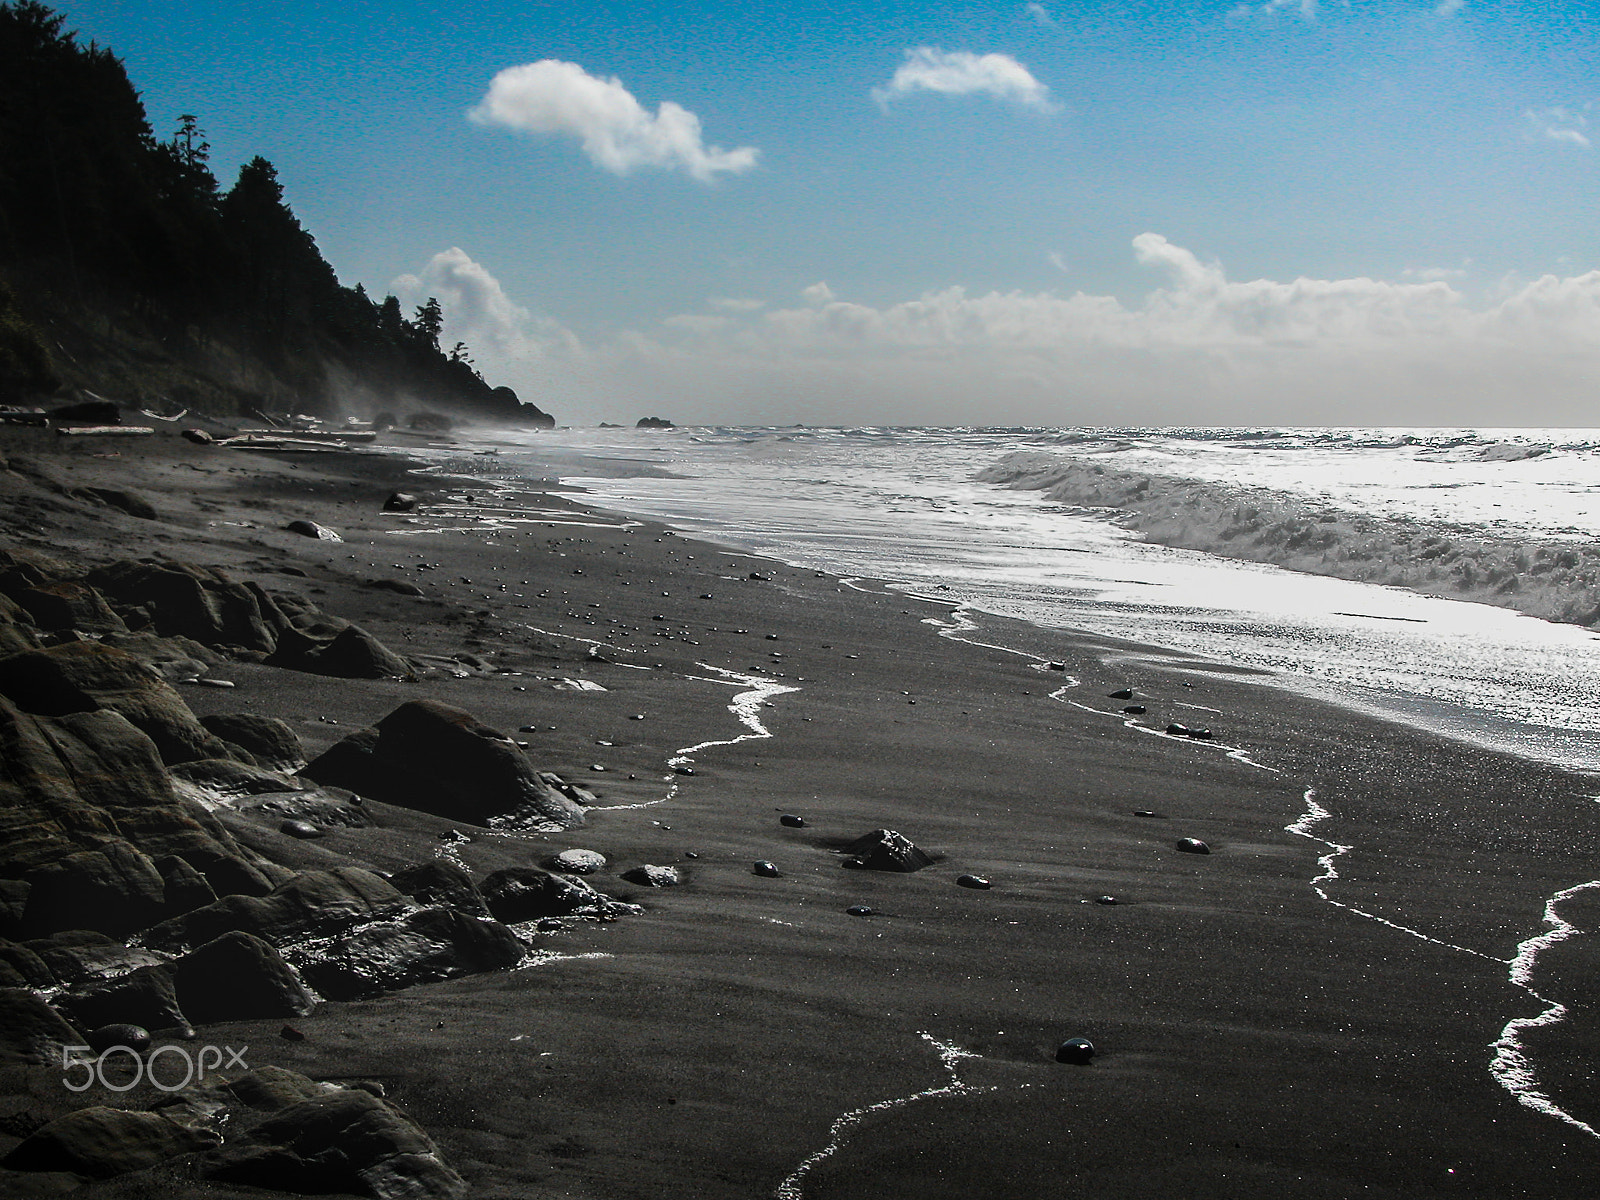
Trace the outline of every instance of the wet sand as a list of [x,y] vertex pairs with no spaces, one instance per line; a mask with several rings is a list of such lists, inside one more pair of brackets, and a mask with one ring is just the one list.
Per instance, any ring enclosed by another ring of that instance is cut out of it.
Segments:
[[[1112,1197],[1585,1196],[1600,1176],[1599,1107],[1593,952],[1582,935],[1533,948],[1550,898],[1600,876],[1594,781],[1356,715],[1154,650],[1040,629],[730,552],[587,507],[578,493],[532,488],[494,501],[529,513],[505,529],[476,518],[485,486],[410,476],[403,462],[377,454],[270,455],[155,442],[67,447],[26,430],[6,432],[3,452],[74,484],[133,487],[157,507],[156,522],[24,495],[5,524],[9,542],[94,559],[163,553],[301,591],[408,656],[476,655],[488,673],[423,670],[416,681],[342,681],[241,663],[219,671],[235,689],[184,689],[196,713],[249,711],[286,718],[313,754],[414,697],[435,696],[527,741],[533,761],[599,793],[585,827],[560,835],[514,835],[381,807],[379,827],[259,848],[287,860],[332,854],[383,870],[440,851],[477,873],[583,846],[609,859],[594,885],[646,912],[541,938],[547,961],[320,1009],[286,1042],[273,1021],[207,1028],[205,1036],[319,1078],[379,1078],[481,1197]],[[939,860],[915,875],[841,869],[840,846],[879,826],[900,830]],[[639,862],[679,866],[680,887],[646,890],[618,877]],[[1557,914],[1584,932],[1600,921],[1600,887],[1560,902]],[[1088,1067],[1055,1063],[1056,1045],[1081,1035],[1100,1050]],[[343,543],[314,542],[279,528],[299,517],[339,529]],[[1506,1037],[1499,1078],[1491,1067],[1508,1021],[1539,1018],[1557,1000],[1570,1011]],[[379,511],[397,486],[432,502],[411,517]],[[1149,711],[1130,720],[1108,694],[1127,686]],[[1213,731],[1210,743],[1160,734],[1172,720]],[[420,598],[370,586],[383,577],[418,584]],[[1178,838],[1203,838],[1210,855],[1179,853]],[[597,682],[605,691],[557,690],[561,679]],[[993,882],[986,892],[956,885],[968,872]],[[82,1194],[122,1195],[113,1180]]]

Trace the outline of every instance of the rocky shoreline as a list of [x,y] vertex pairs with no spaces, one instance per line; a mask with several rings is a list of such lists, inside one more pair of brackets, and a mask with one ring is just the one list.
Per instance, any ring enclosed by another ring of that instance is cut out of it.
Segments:
[[[1265,691],[1247,679],[1132,647],[1040,631],[735,554],[591,508],[553,482],[471,484],[476,453],[423,476],[399,453],[218,448],[163,432],[128,445],[1,430],[0,645],[0,820],[0,1193],[18,1195],[698,1196],[1032,1195],[1047,1169],[1067,1196],[1286,1194],[1565,1195],[1600,1164],[1600,1143],[1539,1112],[1480,1062],[1506,1019],[1533,1005],[1507,974],[1548,897],[1588,877],[1600,837],[1574,777]],[[1591,1094],[1579,1067],[1600,1032],[1580,1007],[1521,1041],[1546,1096],[1579,1113]],[[1351,850],[1339,880],[1358,916],[1329,902],[1311,812]],[[1422,1083],[1441,1099],[1424,1113],[1407,1098]]]

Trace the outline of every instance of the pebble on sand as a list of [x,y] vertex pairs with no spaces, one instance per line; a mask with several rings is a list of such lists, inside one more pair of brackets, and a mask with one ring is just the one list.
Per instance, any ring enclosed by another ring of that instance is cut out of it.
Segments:
[[285,531],[292,532],[314,539],[333,542],[339,542],[343,540],[341,536],[333,530],[308,520],[298,519],[288,523],[283,527]]
[[767,877],[779,877],[780,873],[775,864],[767,860],[757,860],[752,867],[752,873],[758,876]]
[[603,869],[607,864],[605,857],[596,851],[584,849],[570,849],[561,852],[554,856],[550,864],[551,868],[562,873],[579,874],[589,874]]
[[1178,851],[1195,854],[1210,854],[1211,850],[1208,844],[1200,839],[1190,838],[1182,838],[1175,844]]
[[807,823],[804,817],[794,814],[784,814],[779,817],[779,823],[785,827],[796,828],[806,827]]
[[992,887],[991,881],[984,877],[971,874],[964,874],[957,877],[956,882],[958,886],[979,890],[986,890]]
[[1108,694],[1108,698],[1123,700],[1131,700],[1134,696],[1134,690],[1130,688],[1124,688]]
[[861,917],[873,915],[875,910],[869,906],[865,905],[854,905],[849,907],[844,911],[849,915]]
[[1091,1041],[1082,1037],[1065,1040],[1056,1050],[1055,1058],[1057,1062],[1078,1065],[1087,1065],[1098,1052]]
[[103,1052],[113,1047],[125,1047],[133,1051],[141,1053],[149,1048],[152,1041],[150,1033],[142,1026],[124,1023],[115,1023],[96,1028],[87,1035],[90,1048]]

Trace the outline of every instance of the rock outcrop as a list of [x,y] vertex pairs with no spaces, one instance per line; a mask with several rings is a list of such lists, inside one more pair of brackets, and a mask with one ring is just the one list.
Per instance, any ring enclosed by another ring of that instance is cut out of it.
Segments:
[[511,737],[487,726],[464,711],[434,700],[407,702],[370,728],[351,735],[308,764],[301,774],[320,783],[334,785],[383,802],[480,824],[495,816],[517,814],[537,820],[551,828],[569,828],[583,823],[582,809],[545,783]]

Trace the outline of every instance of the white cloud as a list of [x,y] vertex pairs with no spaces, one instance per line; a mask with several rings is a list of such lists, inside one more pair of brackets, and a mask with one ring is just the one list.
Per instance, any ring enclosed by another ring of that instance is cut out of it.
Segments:
[[586,352],[576,335],[550,318],[539,316],[513,301],[490,271],[456,246],[435,254],[419,273],[402,275],[391,284],[397,298],[414,307],[430,296],[439,299],[444,319],[441,343],[447,349],[457,342],[465,342],[479,371],[492,385],[506,384],[547,410],[552,368],[565,377],[571,366],[585,360]]
[[1009,56],[1001,54],[978,55],[963,51],[947,52],[933,47],[924,46],[906,50],[906,58],[888,84],[872,89],[872,98],[882,106],[921,90],[949,96],[984,94],[1046,112],[1056,111],[1047,87],[1039,81],[1021,64]]
[[1041,26],[1052,27],[1057,25],[1055,18],[1043,4],[1035,2],[1030,2],[1024,5],[1024,12]]
[[1525,109],[1524,115],[1529,137],[1533,139],[1554,141],[1588,148],[1592,145],[1585,132],[1588,122],[1583,114],[1560,107],[1536,108]]
[[766,302],[758,299],[733,297],[713,297],[708,301],[712,307],[724,312],[750,312],[758,310],[764,307]]
[[1255,5],[1244,3],[1238,4],[1227,14],[1233,18],[1246,18],[1257,15],[1273,15],[1286,11],[1292,11],[1307,22],[1316,21],[1318,9],[1318,0],[1266,0],[1263,4]]
[[710,182],[720,174],[740,174],[755,167],[759,151],[752,146],[729,150],[703,144],[699,117],[672,101],[663,101],[653,115],[616,78],[593,77],[576,64],[548,59],[508,68],[495,75],[484,98],[468,115],[473,121],[532,134],[564,134],[579,138],[584,153],[599,167],[623,176],[640,167],[681,168],[700,182]]

